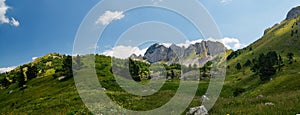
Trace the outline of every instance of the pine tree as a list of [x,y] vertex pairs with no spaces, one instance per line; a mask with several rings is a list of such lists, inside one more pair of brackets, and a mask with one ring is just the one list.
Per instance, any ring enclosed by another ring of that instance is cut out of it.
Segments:
[[23,86],[24,84],[25,86],[26,81],[25,83],[25,78],[24,73],[22,68],[21,67],[20,71],[17,72],[17,78],[18,86],[22,88]]
[[281,71],[282,67],[284,66],[283,61],[281,56],[279,54],[278,65],[278,71]]
[[237,63],[236,68],[237,70],[241,70],[242,68],[241,64],[239,63]]
[[72,57],[70,56],[66,56],[66,57],[63,61],[63,66],[62,67],[63,71],[63,75],[68,78],[69,78],[73,77],[72,66]]
[[27,79],[32,79],[37,77],[38,71],[37,67],[34,65],[30,66],[27,66],[28,69],[27,69],[26,73]]
[[9,79],[8,81],[7,78],[7,74],[5,73],[4,72],[3,77],[0,81],[0,85],[3,87],[6,87],[10,85]]
[[242,66],[247,67],[251,66],[252,62],[250,60],[246,60],[248,61]]
[[171,70],[171,79],[174,79],[175,77],[175,75],[174,70]]
[[129,59],[129,70],[131,75],[133,79],[133,80],[137,81],[141,81],[141,79],[139,75],[140,71],[140,67],[133,61],[135,60]]
[[294,54],[290,52],[290,53],[287,54],[287,57],[289,61],[289,64],[292,64],[293,62],[293,60]]
[[78,69],[80,69],[82,67],[83,63],[81,62],[81,58],[78,54],[75,59],[76,64],[75,68]]
[[276,72],[275,66],[279,64],[280,62],[278,58],[278,56],[276,52],[275,51],[271,51],[270,53],[269,51],[267,55],[261,54],[260,55],[258,59],[258,61],[255,61],[253,67],[251,69],[252,71],[257,73],[260,77],[261,81],[265,81],[270,80],[271,76],[275,74]]

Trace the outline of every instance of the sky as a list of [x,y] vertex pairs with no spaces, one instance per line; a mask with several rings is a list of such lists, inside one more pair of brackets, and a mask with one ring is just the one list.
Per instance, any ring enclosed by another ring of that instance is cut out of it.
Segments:
[[[100,0],[20,0],[0,0],[0,72],[7,71],[19,65],[27,63],[36,57],[39,57],[52,52],[64,54],[72,54],[74,41],[77,31],[85,17],[90,11]],[[159,41],[167,45],[171,43],[181,44],[183,46],[200,41],[199,39],[205,39],[195,28],[193,24],[180,15],[170,11],[162,9],[146,7],[147,8],[138,8],[130,11],[112,10],[107,10],[97,16],[97,20],[94,21],[95,25],[103,26],[107,26],[95,48],[97,49],[97,53],[108,55],[113,55],[117,57],[126,57],[129,53],[121,53],[129,50],[137,54],[142,54],[149,45]],[[216,40],[223,43],[229,48],[238,49],[250,44],[260,38],[263,34],[264,30],[284,20],[288,11],[294,7],[300,5],[300,0],[199,0],[211,15],[224,38]],[[165,0],[150,0],[154,5]],[[197,16],[197,11],[189,10]],[[164,23],[157,22],[168,22],[168,24]],[[211,41],[215,38],[209,38]]]

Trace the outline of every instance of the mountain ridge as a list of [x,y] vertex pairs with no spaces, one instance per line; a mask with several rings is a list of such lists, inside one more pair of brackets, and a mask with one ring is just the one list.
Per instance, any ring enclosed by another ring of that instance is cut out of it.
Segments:
[[211,41],[207,40],[209,41],[205,41],[194,43],[196,44],[191,44],[187,47],[181,46],[175,45],[177,44],[172,44],[168,47],[157,43],[150,46],[145,53],[143,59],[151,63],[164,62],[168,64],[173,64],[171,63],[179,62],[182,64],[187,66],[192,65],[202,66],[208,61],[212,59],[218,54],[225,52],[226,48],[222,43],[218,42]]

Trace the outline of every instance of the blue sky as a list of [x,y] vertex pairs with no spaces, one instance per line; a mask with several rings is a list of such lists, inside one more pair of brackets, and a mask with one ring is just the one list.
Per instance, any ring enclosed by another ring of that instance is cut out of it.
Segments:
[[[0,71],[5,69],[32,61],[32,58],[42,56],[48,53],[53,52],[67,54],[71,54],[73,49],[73,44],[76,33],[82,21],[87,14],[100,0],[20,0],[0,0],[0,66]],[[300,0],[199,0],[213,17],[221,32],[224,37],[225,38],[236,41],[231,46],[233,49],[235,44],[239,44],[239,47],[250,44],[259,38],[263,33],[265,29],[285,19],[287,12],[292,8],[300,4]],[[99,43],[98,49],[100,54],[113,48],[113,41],[107,40],[103,40],[107,43]],[[122,35],[124,37],[120,44],[124,45],[133,32],[129,30],[128,34]],[[120,21],[124,19],[131,20],[126,16],[135,14],[133,13],[124,13],[122,19],[118,20]],[[191,33],[193,40],[201,36],[196,33]],[[135,13],[151,12],[144,9],[139,10]],[[171,32],[176,30],[167,25],[163,26],[169,28]],[[137,27],[130,30],[135,31],[142,30]],[[117,20],[109,26],[113,26],[113,24],[118,23]],[[161,11],[153,11],[154,14]],[[111,35],[110,31],[105,35]],[[152,26],[148,24],[149,30]],[[148,34],[152,34],[156,32],[154,31]],[[196,10],[194,14],[198,14]],[[191,29],[191,26],[186,27]]]

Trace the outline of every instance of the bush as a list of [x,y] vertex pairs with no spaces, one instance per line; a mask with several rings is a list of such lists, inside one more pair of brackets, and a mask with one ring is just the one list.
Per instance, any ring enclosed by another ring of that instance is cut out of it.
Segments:
[[234,93],[233,91],[233,96],[236,97],[245,92],[245,89],[241,88],[236,88],[238,89],[235,89]]

